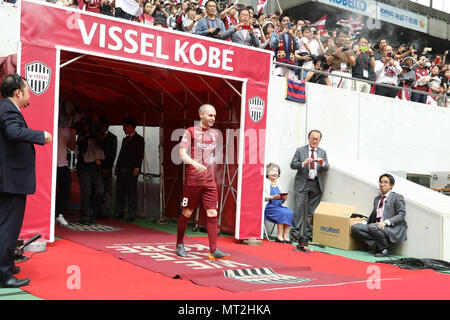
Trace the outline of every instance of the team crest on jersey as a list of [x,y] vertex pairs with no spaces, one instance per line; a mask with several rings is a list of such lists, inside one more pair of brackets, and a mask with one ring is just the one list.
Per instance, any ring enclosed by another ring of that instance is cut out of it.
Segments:
[[265,110],[265,104],[264,100],[257,96],[253,97],[248,100],[249,109],[249,113],[250,117],[255,123],[260,121],[262,118],[264,114]]
[[289,275],[279,274],[275,272],[270,268],[252,268],[248,269],[241,269],[225,270],[224,273],[225,277],[232,279],[238,280],[255,284],[272,284],[276,283],[281,284],[286,284],[293,283],[291,284],[309,282],[315,280],[311,278],[305,278]]
[[49,88],[51,77],[51,68],[47,66],[41,62],[36,61],[25,65],[26,78],[28,83],[29,87],[34,94],[39,95],[45,92]]

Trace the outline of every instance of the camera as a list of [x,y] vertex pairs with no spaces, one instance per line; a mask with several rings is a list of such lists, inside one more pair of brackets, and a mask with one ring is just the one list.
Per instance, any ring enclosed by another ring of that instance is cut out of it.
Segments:
[[217,28],[212,32],[212,36],[214,36],[214,37],[218,35],[221,31],[221,30],[219,27]]

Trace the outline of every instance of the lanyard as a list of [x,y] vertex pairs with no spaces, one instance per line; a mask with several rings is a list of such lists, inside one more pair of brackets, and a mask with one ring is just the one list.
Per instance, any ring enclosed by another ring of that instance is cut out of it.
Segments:
[[362,56],[364,54],[366,56],[367,66],[367,70],[369,70],[369,59],[366,53],[361,53],[359,56],[360,57],[363,70],[363,71],[366,70],[364,67],[364,62]]

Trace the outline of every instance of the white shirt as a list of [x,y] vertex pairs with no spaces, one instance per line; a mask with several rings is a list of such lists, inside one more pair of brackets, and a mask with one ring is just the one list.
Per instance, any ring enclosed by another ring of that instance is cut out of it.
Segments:
[[[383,196],[385,196],[383,206],[382,208],[378,208],[381,200],[381,197],[380,199],[377,203],[376,212],[377,210],[377,216],[381,215],[382,218],[381,221],[386,223],[389,227],[391,224],[389,220],[384,220],[384,210],[386,203],[386,202],[388,198],[391,193],[391,191],[390,191]],[[366,224],[367,224],[367,221],[364,221],[361,223]]]
[[127,13],[131,15],[136,17],[143,13],[143,11],[139,4],[139,3],[134,0],[116,0],[115,4],[116,8],[120,8]]
[[[309,168],[308,179],[315,179],[317,176],[317,169],[320,164],[318,162],[314,162],[314,169]],[[317,148],[315,148],[314,153],[314,158],[312,155],[312,149],[310,145],[309,148],[309,156],[310,158],[317,159]],[[310,167],[310,164],[308,164],[308,167]],[[302,166],[303,167],[304,167],[303,163]]]
[[191,25],[194,20],[189,18],[188,15],[186,15],[182,18],[182,22],[183,30],[188,33],[195,33],[195,29],[197,25],[197,22],[195,22],[194,26],[189,30],[186,28]]
[[392,66],[388,66],[384,64],[380,59],[375,62],[375,66],[374,70],[376,74],[376,83],[392,84],[397,85],[398,81],[398,75],[400,75],[402,71],[402,69],[398,61],[394,61],[394,65]]
[[391,193],[391,191],[390,191],[384,195],[382,195],[382,197],[385,196],[383,203],[383,205],[380,209],[379,206],[382,198],[381,197],[377,204],[377,210],[376,208],[377,213],[377,217],[381,217],[381,221],[384,221],[384,210],[386,201]]

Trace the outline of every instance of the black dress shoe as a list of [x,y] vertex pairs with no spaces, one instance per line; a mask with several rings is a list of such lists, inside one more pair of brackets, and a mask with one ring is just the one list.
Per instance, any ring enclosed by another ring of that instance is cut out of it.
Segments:
[[291,244],[293,243],[289,240],[284,240],[283,243],[290,244]]
[[389,256],[389,252],[388,249],[383,249],[383,250],[375,254],[375,257],[385,257]]
[[275,242],[282,243],[284,243],[284,240],[281,240],[277,238],[276,237]]
[[18,274],[20,272],[21,268],[17,266],[15,266],[12,270],[12,274]]
[[17,288],[28,285],[30,283],[30,279],[27,278],[23,279],[20,280],[15,277],[12,277],[4,283],[0,285],[1,287],[6,288]]

